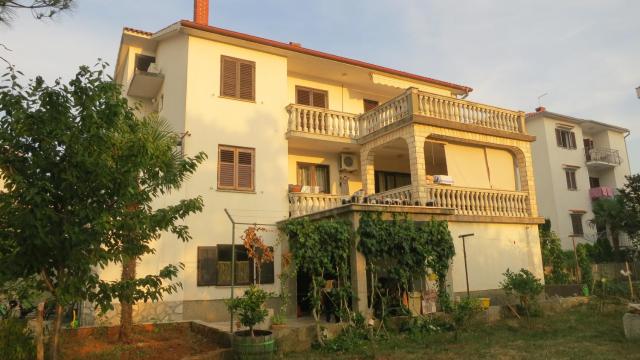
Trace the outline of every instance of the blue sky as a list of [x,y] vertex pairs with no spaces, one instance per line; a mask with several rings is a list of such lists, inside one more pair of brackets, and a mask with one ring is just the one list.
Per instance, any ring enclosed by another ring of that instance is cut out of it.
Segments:
[[[640,172],[640,101],[633,91],[640,83],[640,0],[535,0],[468,0],[446,1],[408,0],[327,0],[319,1],[287,0],[211,0],[211,24],[276,40],[301,42],[304,46],[474,87],[469,99],[518,110],[533,111],[541,94],[549,93],[541,100],[548,110],[573,116],[606,122],[629,128],[632,132],[628,140],[632,172]],[[49,21],[36,21],[27,13],[20,13],[9,27],[0,25],[0,41],[13,51],[1,52],[29,76],[40,74],[50,80],[57,77],[70,78],[80,64],[94,64],[99,57],[112,63],[117,51],[122,26],[155,31],[178,20],[192,18],[192,0],[79,0],[74,10]]]

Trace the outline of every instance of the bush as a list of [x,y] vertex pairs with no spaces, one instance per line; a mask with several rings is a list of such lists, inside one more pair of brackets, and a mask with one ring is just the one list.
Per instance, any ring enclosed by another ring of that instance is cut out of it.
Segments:
[[27,327],[26,321],[14,318],[8,318],[10,319],[0,320],[0,359],[25,360],[29,360],[35,358],[35,348],[31,332]]
[[514,295],[518,297],[522,309],[527,316],[534,315],[538,311],[533,311],[537,302],[536,301],[537,296],[541,294],[544,289],[544,287],[539,279],[534,276],[531,272],[525,269],[521,269],[519,273],[513,273],[508,268],[504,274],[505,280],[500,283],[501,287],[507,295]]
[[451,314],[452,324],[454,328],[455,332],[455,339],[458,340],[461,333],[466,330],[469,324],[477,314],[481,312],[482,310],[480,302],[477,298],[467,297],[458,302],[453,304]]
[[264,321],[268,314],[268,312],[263,306],[270,294],[254,285],[251,285],[244,293],[243,297],[231,299],[226,302],[230,312],[238,312],[241,324],[244,326],[249,327],[250,335],[254,337],[254,326]]
[[421,334],[431,334],[454,330],[454,327],[452,323],[441,317],[426,315],[411,317],[407,322],[403,323],[400,329],[401,332],[407,332],[414,335]]
[[545,276],[546,283],[551,284],[569,284],[570,278],[566,270],[567,266],[566,257],[562,249],[560,240],[556,233],[550,230],[550,223],[548,226],[542,225],[539,232],[540,237],[542,257],[544,265],[552,268],[551,273]]

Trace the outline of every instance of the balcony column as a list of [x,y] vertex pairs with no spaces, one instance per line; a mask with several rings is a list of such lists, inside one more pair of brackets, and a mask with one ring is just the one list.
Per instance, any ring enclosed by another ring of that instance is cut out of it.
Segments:
[[375,154],[373,150],[363,148],[360,154],[362,186],[365,196],[375,194],[375,168],[374,164]]
[[425,204],[427,200],[427,192],[426,185],[427,187],[424,149],[426,137],[412,132],[412,133],[404,137],[408,145],[411,176],[412,200],[414,201],[419,200],[421,204]]

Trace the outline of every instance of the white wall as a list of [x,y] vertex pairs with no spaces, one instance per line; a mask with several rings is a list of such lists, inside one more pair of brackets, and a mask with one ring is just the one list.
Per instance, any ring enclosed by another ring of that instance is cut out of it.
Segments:
[[449,222],[449,228],[454,240],[456,253],[451,270],[454,292],[461,292],[466,291],[466,285],[463,246],[460,235],[473,233],[475,235],[466,239],[466,249],[470,291],[479,290],[500,289],[500,283],[504,278],[502,274],[508,269],[516,272],[523,268],[529,270],[538,278],[544,280],[537,225],[500,224]]

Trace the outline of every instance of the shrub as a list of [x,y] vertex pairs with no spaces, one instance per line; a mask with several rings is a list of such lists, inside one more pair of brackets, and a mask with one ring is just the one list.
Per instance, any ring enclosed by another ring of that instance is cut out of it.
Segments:
[[26,321],[14,318],[7,318],[9,319],[0,320],[0,359],[27,360],[35,358],[35,348],[33,340],[33,336],[27,326]]
[[227,304],[229,311],[233,313],[238,312],[241,324],[249,328],[250,335],[254,337],[254,332],[253,328],[258,324],[265,320],[269,312],[263,306],[270,294],[254,285],[253,285],[247,289],[242,297],[227,300]]
[[500,283],[501,287],[507,295],[514,295],[518,297],[522,309],[527,316],[532,315],[532,311],[536,303],[536,297],[542,293],[544,287],[539,279],[534,276],[531,272],[525,269],[521,269],[519,273],[513,273],[508,268],[504,274],[505,280]]
[[477,298],[467,297],[453,304],[451,310],[451,315],[452,323],[455,333],[455,339],[458,340],[461,333],[466,330],[469,324],[482,309],[480,302]]

